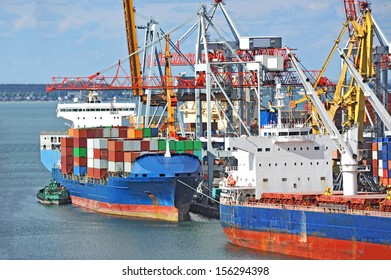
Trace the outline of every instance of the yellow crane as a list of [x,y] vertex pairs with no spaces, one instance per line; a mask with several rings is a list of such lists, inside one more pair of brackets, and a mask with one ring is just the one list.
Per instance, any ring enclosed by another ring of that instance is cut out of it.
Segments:
[[135,53],[138,49],[137,31],[136,27],[135,18],[135,11],[133,3],[133,0],[123,0],[124,11],[126,31],[128,50],[130,66],[130,71],[131,77],[133,81],[133,85],[138,85],[138,87],[132,91],[135,96],[139,96],[144,100],[144,95],[143,91],[141,87],[142,80],[141,79],[141,69],[139,57],[139,53]]

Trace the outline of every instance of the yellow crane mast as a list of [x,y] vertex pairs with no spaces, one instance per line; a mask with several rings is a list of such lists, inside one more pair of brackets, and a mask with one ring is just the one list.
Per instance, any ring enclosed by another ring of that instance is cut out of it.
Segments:
[[168,136],[171,138],[176,138],[177,136],[175,126],[175,108],[177,105],[177,98],[175,93],[172,87],[171,80],[171,66],[170,62],[171,56],[169,48],[169,42],[170,38],[169,35],[165,35],[166,42],[165,49],[165,55],[164,53],[165,61],[165,97],[167,104],[167,116]]
[[126,31],[128,49],[128,53],[130,56],[129,60],[130,64],[130,72],[133,84],[138,85],[137,89],[132,90],[135,96],[139,96],[144,99],[144,95],[143,91],[141,87],[142,80],[141,79],[141,69],[139,57],[139,53],[135,53],[138,49],[137,33],[135,19],[135,11],[133,3],[133,0],[123,0],[124,11]]

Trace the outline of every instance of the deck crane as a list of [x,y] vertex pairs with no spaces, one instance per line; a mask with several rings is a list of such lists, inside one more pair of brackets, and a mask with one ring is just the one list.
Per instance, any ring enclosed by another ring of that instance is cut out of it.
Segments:
[[172,138],[176,138],[177,136],[175,126],[175,108],[177,105],[177,98],[175,93],[172,87],[171,78],[170,80],[171,74],[171,68],[170,61],[171,57],[169,45],[170,37],[169,35],[165,35],[166,42],[165,49],[165,71],[166,83],[165,88],[167,107],[167,119],[168,133],[168,137]]
[[361,75],[355,67],[352,62],[340,48],[339,50],[340,56],[346,64],[351,74],[356,82],[362,90],[364,95],[368,100],[371,104],[387,128],[387,129],[391,131],[391,117],[390,115],[371,88],[367,85],[367,79]]
[[346,131],[343,137],[340,133],[336,126],[324,107],[318,95],[309,80],[305,75],[293,53],[287,48],[288,56],[292,63],[303,85],[307,95],[318,113],[330,136],[334,141],[341,154],[341,162],[343,181],[343,187],[344,195],[353,195],[357,194],[357,178],[358,166],[357,155],[358,151],[357,138],[357,127],[353,126],[350,130]]
[[139,57],[138,53],[134,53],[138,50],[138,46],[137,33],[135,19],[135,11],[133,3],[133,0],[123,0],[124,11],[127,40],[129,58],[131,75],[132,80],[132,84],[137,85],[137,87],[133,90],[133,94],[141,97],[139,98],[144,98],[143,91],[141,87],[141,80],[138,78],[141,74],[141,70]]

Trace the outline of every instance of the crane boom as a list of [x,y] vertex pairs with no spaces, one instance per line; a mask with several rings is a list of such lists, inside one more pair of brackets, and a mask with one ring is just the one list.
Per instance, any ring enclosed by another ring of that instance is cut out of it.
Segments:
[[133,2],[133,0],[123,0],[124,11],[126,31],[128,48],[128,54],[130,55],[136,53],[129,58],[130,66],[130,71],[132,80],[134,80],[133,84],[138,84],[136,85],[140,86],[133,90],[133,94],[137,96],[144,96],[143,91],[141,88],[141,82],[139,78],[141,74],[141,69],[139,57],[139,54],[134,52],[138,50],[137,32],[136,28],[135,17],[135,12]]
[[369,101],[389,131],[391,131],[391,117],[380,101],[372,90],[364,80],[362,76],[359,73],[353,64],[351,60],[349,60],[345,53],[339,48],[339,52],[342,59],[343,59],[347,66],[351,74],[354,78],[355,80],[361,88],[363,92],[365,97],[367,97]]
[[348,153],[349,157],[353,157],[353,153],[350,148],[346,143],[332,120],[329,116],[327,112],[317,94],[315,90],[309,80],[305,75],[303,71],[299,65],[296,59],[289,49],[287,49],[288,56],[292,63],[303,85],[307,95],[315,107],[324,125],[339,149],[340,149],[341,153]]
[[[343,195],[357,195],[357,174],[358,170],[357,159],[357,152],[358,148],[357,143],[358,133],[358,126],[355,125],[342,136],[335,125],[333,121],[328,114],[317,94],[315,90],[302,70],[293,54],[287,49],[288,53],[288,57],[291,61],[305,89],[308,96],[315,107],[322,121],[329,133],[332,139],[340,151],[341,153],[341,162],[343,181]],[[345,142],[344,136],[346,140]]]

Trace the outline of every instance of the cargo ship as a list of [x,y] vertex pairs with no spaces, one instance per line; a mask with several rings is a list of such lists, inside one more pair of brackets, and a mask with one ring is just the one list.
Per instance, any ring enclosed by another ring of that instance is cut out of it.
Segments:
[[189,208],[196,189],[202,179],[202,170],[200,159],[202,151],[200,141],[190,140],[175,140],[159,137],[159,132],[157,128],[148,128],[138,129],[134,127],[124,125],[135,113],[135,104],[126,102],[115,102],[105,103],[101,102],[97,93],[91,92],[84,102],[64,103],[58,103],[56,115],[72,122],[67,132],[42,132],[40,136],[41,161],[52,174],[52,178],[69,191],[72,204],[102,213],[160,220],[171,221],[175,222],[188,219]]
[[[276,91],[278,114],[265,111],[261,112],[260,132],[258,136],[227,138],[225,142],[226,149],[238,160],[237,166],[228,166],[226,178],[219,184],[222,191],[220,201],[220,220],[223,230],[230,242],[236,245],[253,249],[290,255],[305,259],[391,259],[391,193],[358,193],[349,195],[333,191],[332,164],[332,151],[336,150],[335,136],[312,134],[311,127],[301,124],[282,124],[281,119],[281,108],[283,107],[281,93]],[[351,173],[353,181],[359,172],[367,172],[369,168],[361,166]],[[349,177],[344,177],[344,181],[348,181]]]

